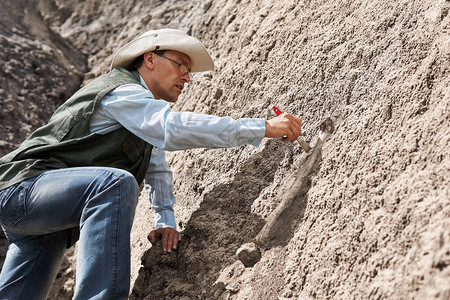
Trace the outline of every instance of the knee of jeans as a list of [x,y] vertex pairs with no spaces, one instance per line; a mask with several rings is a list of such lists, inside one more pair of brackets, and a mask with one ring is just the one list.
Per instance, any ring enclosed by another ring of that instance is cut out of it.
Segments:
[[126,171],[124,171],[122,175],[119,178],[121,182],[121,184],[132,199],[136,204],[139,194],[139,186],[134,176],[130,173]]

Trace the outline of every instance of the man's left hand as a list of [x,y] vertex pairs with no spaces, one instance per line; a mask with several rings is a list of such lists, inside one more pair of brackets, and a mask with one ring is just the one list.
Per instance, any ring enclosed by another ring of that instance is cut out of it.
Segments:
[[162,251],[171,253],[170,252],[177,249],[178,244],[181,240],[181,234],[176,230],[170,227],[167,227],[163,228],[159,228],[154,230],[150,232],[147,238],[153,244],[157,238],[163,237],[162,238]]

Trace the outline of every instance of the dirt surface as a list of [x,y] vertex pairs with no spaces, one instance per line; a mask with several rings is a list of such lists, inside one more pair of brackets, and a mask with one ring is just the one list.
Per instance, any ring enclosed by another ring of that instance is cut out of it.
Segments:
[[[271,105],[277,105],[281,110],[302,116],[304,136],[313,148],[309,153],[303,152],[298,143],[286,144],[278,140],[264,140],[260,147],[245,146],[231,149],[211,150],[199,149],[167,154],[174,176],[174,186],[177,199],[176,213],[183,239],[180,249],[171,255],[162,253],[158,245],[152,248],[145,237],[152,228],[153,217],[145,193],[141,196],[132,235],[132,299],[450,299],[450,150],[450,1],[323,1],[220,1],[155,1],[79,0],[67,2],[58,0],[12,1],[0,3],[0,60],[3,64],[0,86],[0,151],[8,152],[33,129],[47,120],[51,111],[78,87],[84,73],[84,83],[108,71],[114,51],[138,34],[150,29],[170,27],[186,31],[204,42],[215,61],[216,71],[196,74],[173,109],[236,117],[272,117]],[[50,299],[71,299],[75,268],[72,260],[77,249],[71,249],[62,267]],[[244,264],[235,255],[241,253],[258,254],[255,260]]]

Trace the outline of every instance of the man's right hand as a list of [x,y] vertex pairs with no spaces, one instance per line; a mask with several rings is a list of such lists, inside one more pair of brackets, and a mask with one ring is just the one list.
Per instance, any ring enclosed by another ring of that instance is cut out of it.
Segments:
[[301,118],[292,115],[287,113],[285,113],[267,121],[266,122],[266,128],[265,137],[272,138],[276,138],[283,137],[283,141],[287,142],[288,141],[292,143],[296,141],[301,134],[301,126],[302,122]]

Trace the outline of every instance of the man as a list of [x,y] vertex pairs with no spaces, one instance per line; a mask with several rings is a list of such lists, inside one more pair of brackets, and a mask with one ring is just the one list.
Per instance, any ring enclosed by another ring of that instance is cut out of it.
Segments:
[[0,160],[0,222],[10,244],[0,278],[0,299],[45,299],[56,275],[66,247],[79,238],[77,263],[75,299],[126,299],[129,293],[130,261],[130,233],[141,182],[145,182],[155,214],[155,228],[147,238],[152,242],[162,236],[163,250],[169,252],[176,249],[181,236],[177,231],[172,206],[175,200],[172,192],[171,173],[166,163],[163,150],[179,150],[199,147],[216,148],[252,144],[258,147],[263,137],[274,138],[283,137],[285,141],[294,142],[301,133],[301,119],[288,114],[266,121],[262,119],[235,119],[183,112],[171,112],[170,102],[176,102],[184,87],[190,80],[190,72],[213,70],[213,61],[200,41],[177,30],[165,29],[146,32],[120,49],[113,58],[111,72],[98,78],[78,91],[57,110],[46,125],[38,129],[15,150]]

